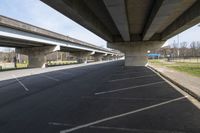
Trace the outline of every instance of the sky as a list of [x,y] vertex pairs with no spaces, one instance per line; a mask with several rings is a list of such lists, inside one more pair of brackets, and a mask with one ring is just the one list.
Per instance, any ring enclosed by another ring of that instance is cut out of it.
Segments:
[[187,42],[190,43],[194,41],[200,41],[200,24],[198,24],[190,28],[185,31],[184,31],[178,35],[177,35],[173,37],[167,41],[166,45],[169,44],[178,43],[178,39],[179,39],[179,43],[183,42]]
[[91,32],[79,25],[60,13],[50,7],[42,2],[38,0],[0,0],[0,15],[6,16],[14,19],[18,20],[40,27],[53,31],[81,40],[100,46],[106,47],[106,41],[105,41]]
[[[18,20],[40,27],[59,33],[78,39],[84,41],[94,44],[99,46],[106,47],[106,41],[105,41],[96,35],[86,29],[55,10],[38,0],[0,0],[0,15],[6,16],[14,19]],[[187,41],[185,42],[200,41],[200,27],[196,26],[193,27],[184,32],[179,35],[180,42]],[[166,44],[172,44],[175,40],[177,43],[177,36],[175,36],[175,37],[169,40],[168,40]]]

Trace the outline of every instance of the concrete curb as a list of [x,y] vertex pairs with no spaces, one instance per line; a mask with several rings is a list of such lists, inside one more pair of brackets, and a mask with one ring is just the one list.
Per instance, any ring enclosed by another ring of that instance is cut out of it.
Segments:
[[153,70],[159,74],[163,77],[165,78],[174,84],[187,93],[199,101],[200,101],[200,96],[191,90],[189,88],[185,87],[179,83],[175,81],[169,77],[167,76],[163,73],[159,71],[151,66],[148,65],[147,67]]

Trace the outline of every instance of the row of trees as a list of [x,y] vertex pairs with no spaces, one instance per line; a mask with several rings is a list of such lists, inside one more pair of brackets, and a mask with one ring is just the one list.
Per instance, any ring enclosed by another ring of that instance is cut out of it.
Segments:
[[190,43],[184,42],[179,43],[181,44],[174,43],[170,45],[166,46],[152,52],[159,53],[163,56],[166,57],[170,56],[171,57],[179,57],[183,58],[192,57],[200,57],[200,43],[199,41],[195,42],[195,41]]
[[16,55],[14,51],[10,51],[8,52],[0,52],[0,62],[13,62],[13,60]]

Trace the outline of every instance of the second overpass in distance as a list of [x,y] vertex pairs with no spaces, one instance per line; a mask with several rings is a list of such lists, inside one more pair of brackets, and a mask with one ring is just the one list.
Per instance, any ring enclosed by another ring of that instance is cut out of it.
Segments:
[[101,58],[111,58],[119,55],[121,53],[113,51],[100,47],[63,35],[50,31],[41,28],[28,24],[15,20],[2,16],[0,16],[0,46],[13,47],[15,47],[18,53],[28,55],[29,59],[29,67],[44,67],[46,61],[45,60],[45,56],[50,53],[57,51],[69,52],[74,55],[78,57],[80,62],[84,62],[87,61],[87,57],[90,56],[94,56],[94,57],[96,61],[101,60],[103,59]]

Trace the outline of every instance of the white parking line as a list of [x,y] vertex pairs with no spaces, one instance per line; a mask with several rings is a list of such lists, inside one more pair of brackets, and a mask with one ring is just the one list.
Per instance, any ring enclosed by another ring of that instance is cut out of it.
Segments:
[[141,70],[137,70],[133,69],[135,70],[129,70],[117,71],[116,74],[125,73],[129,73],[140,72],[138,71],[143,72],[148,72],[147,69]]
[[168,100],[170,99],[168,98],[123,98],[119,97],[121,98],[117,97],[97,97],[91,96],[93,97],[87,96],[81,97],[83,99],[96,99],[109,100],[107,99],[112,100],[131,100],[138,101],[136,100],[141,101],[160,101],[163,100],[161,101]]
[[60,71],[56,71],[59,73],[66,75],[74,75],[72,73]]
[[[151,132],[156,133],[173,133],[171,132],[176,133],[186,133],[184,132],[179,131],[175,131],[173,130],[174,131],[162,130],[158,130],[152,129],[154,130],[150,129],[141,129],[129,128],[119,127],[103,126],[89,126],[88,128],[96,129],[111,130],[122,131],[122,132],[126,131],[131,132],[138,132],[153,133]],[[54,122],[50,122],[47,124],[54,126],[64,126],[69,127],[73,127],[76,125],[63,123]]]
[[53,80],[59,82],[57,81],[61,81],[57,79],[49,76],[44,75],[40,75],[41,77],[45,77],[45,78]]
[[132,79],[137,79],[147,77],[151,77],[158,76],[156,74],[152,74],[150,75],[138,76],[138,77],[124,78],[118,79],[107,81],[110,82],[114,82],[127,80]]
[[12,75],[21,86],[27,91],[29,91],[29,90],[18,78],[14,75]]
[[160,130],[156,130],[142,129],[134,129],[128,128],[114,127],[100,126],[90,126],[89,128],[99,129],[110,130],[114,130],[124,132],[124,131],[131,132],[136,132],[145,133],[143,132],[148,133],[184,133],[186,132],[174,131]]
[[50,122],[47,124],[55,126],[74,126],[71,124],[62,123],[54,122]]
[[132,72],[126,73],[128,72],[124,73],[118,73],[112,74],[113,76],[122,75],[133,74],[137,73],[135,74],[140,73],[142,72]]
[[93,95],[98,95],[110,93],[116,92],[123,91],[127,90],[132,89],[143,87],[154,85],[159,84],[165,83],[165,81],[162,81],[158,82],[152,83],[141,85],[135,86],[124,88],[112,90],[108,91],[98,92]]
[[67,133],[71,132],[84,128],[88,127],[104,122],[115,119],[119,118],[133,114],[147,110],[158,107],[164,105],[177,101],[181,100],[186,98],[188,96],[184,96],[182,97],[181,97],[167,101],[159,103],[160,104],[155,104],[150,106],[135,110],[121,114],[114,116],[113,116],[106,118],[102,119],[92,122],[78,126],[68,129],[60,131],[60,133]]

